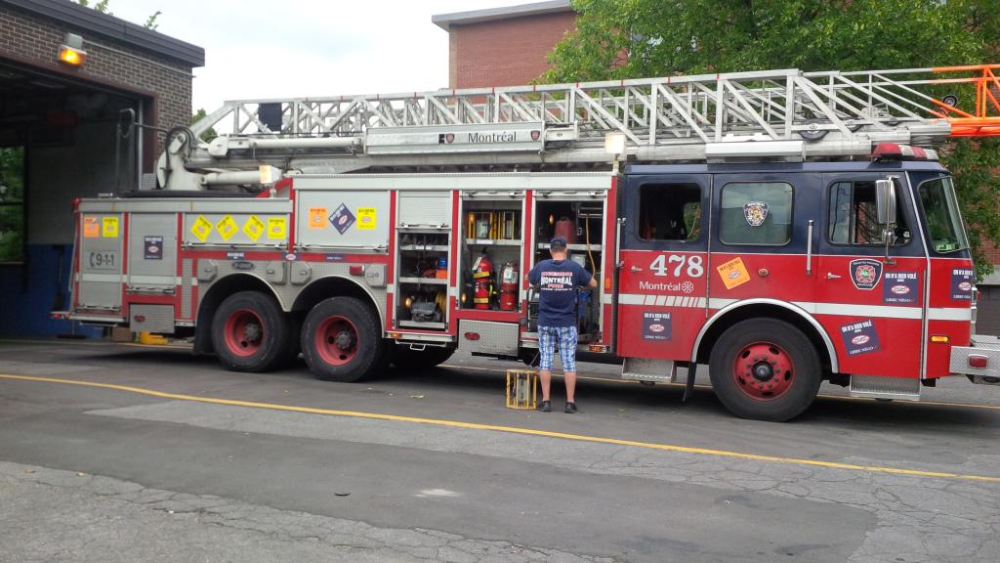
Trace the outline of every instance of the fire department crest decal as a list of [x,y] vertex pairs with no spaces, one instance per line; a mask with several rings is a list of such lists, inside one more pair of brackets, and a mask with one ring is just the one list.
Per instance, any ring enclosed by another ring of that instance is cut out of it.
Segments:
[[883,264],[879,261],[868,259],[858,259],[850,262],[850,268],[851,278],[853,283],[857,289],[866,290],[872,290],[877,286],[881,278],[883,270]]
[[538,130],[534,130],[530,132],[530,134],[532,141],[537,141],[540,137],[541,132]]
[[752,227],[759,227],[763,225],[768,215],[769,207],[766,202],[749,202],[744,205],[744,215],[748,223]]

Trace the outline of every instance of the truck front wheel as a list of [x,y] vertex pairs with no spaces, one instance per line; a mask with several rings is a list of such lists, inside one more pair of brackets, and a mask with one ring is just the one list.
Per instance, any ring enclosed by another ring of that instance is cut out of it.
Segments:
[[225,299],[214,314],[211,331],[214,348],[222,365],[231,370],[246,372],[266,372],[276,367],[286,358],[293,336],[288,316],[281,309],[273,298],[255,291],[243,291],[232,295]]
[[822,380],[819,356],[814,346],[802,332],[788,323],[774,319],[752,319],[737,323],[724,332],[713,348],[710,361],[710,376],[713,388],[720,401],[734,414],[742,418],[770,421],[786,421],[799,415],[809,407],[816,397]]
[[386,365],[387,353],[377,316],[372,309],[357,299],[348,297],[335,297],[323,301],[312,308],[306,317],[302,330],[301,347],[303,355],[311,371],[321,380],[347,382],[357,381]]

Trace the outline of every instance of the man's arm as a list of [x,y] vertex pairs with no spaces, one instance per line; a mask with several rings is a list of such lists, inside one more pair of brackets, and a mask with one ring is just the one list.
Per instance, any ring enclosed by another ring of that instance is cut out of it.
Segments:
[[578,285],[585,286],[589,288],[593,288],[597,287],[597,282],[595,277],[591,274],[584,268],[577,264],[577,273]]
[[531,285],[537,285],[540,283],[541,273],[541,262],[531,269],[527,275],[527,279]]

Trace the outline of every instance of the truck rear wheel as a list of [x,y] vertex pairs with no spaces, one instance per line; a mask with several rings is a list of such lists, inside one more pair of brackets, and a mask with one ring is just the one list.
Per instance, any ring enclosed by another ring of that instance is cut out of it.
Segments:
[[287,357],[293,336],[288,317],[273,298],[256,291],[243,291],[232,295],[224,300],[214,314],[211,331],[214,348],[222,365],[231,370],[245,372],[266,372],[278,366]]
[[737,323],[724,332],[713,348],[710,361],[710,376],[713,388],[720,401],[734,414],[742,418],[770,421],[786,421],[800,415],[815,400],[822,379],[819,356],[814,346],[802,332],[788,323],[773,319],[753,319]]
[[439,365],[451,358],[455,351],[455,348],[435,347],[429,346],[420,351],[413,350],[404,345],[400,345],[395,348],[392,363],[398,369],[411,369],[418,370],[431,368]]
[[344,382],[357,381],[386,365],[387,353],[377,316],[372,309],[357,299],[348,297],[335,297],[319,302],[307,315],[302,329],[301,344],[302,353],[311,371],[321,380]]

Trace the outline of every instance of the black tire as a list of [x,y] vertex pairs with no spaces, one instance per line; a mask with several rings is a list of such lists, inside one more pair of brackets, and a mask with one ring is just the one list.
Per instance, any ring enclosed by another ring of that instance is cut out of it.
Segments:
[[455,348],[435,347],[429,346],[421,351],[411,350],[408,345],[396,345],[393,355],[392,363],[398,369],[404,369],[421,370],[435,367],[450,359],[455,352]]
[[335,297],[323,301],[312,308],[306,317],[301,334],[301,351],[310,370],[320,380],[343,382],[355,382],[385,367],[389,358],[376,312],[370,307],[357,299],[349,297]]
[[[813,344],[800,330],[785,322],[774,319],[750,319],[738,323],[726,330],[714,346],[710,360],[710,376],[713,388],[720,401],[736,416],[749,419],[782,422],[798,416],[809,407],[817,395],[822,379],[819,356]],[[737,364],[737,355],[745,360]]]
[[234,294],[225,299],[214,313],[211,329],[213,346],[221,364],[229,370],[244,372],[266,372],[279,366],[286,357],[295,337],[291,327],[289,317],[272,297],[256,291],[242,291]]

